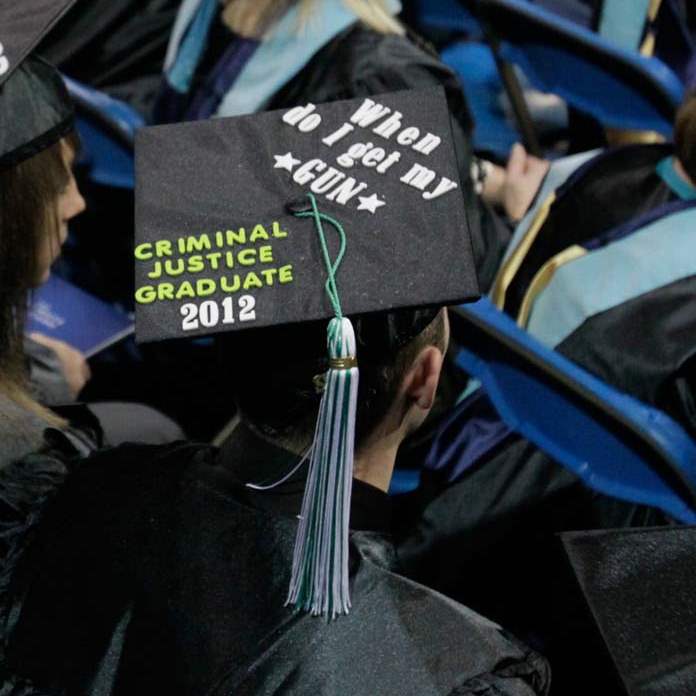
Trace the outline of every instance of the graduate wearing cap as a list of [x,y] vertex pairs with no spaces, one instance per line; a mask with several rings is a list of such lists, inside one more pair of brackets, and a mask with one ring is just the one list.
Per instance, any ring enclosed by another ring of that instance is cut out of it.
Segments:
[[[34,45],[66,9],[69,3],[36,3],[36,8],[4,2],[0,6],[0,386],[0,466],[42,446],[44,429],[50,425],[60,427],[67,424],[36,401],[27,383],[23,342],[24,319],[30,291],[45,281],[66,237],[68,222],[85,208],[71,171],[77,142],[74,132],[73,108],[64,84],[55,69],[37,57],[29,55]],[[73,382],[79,383],[87,363],[77,361]]]
[[[65,237],[67,223],[84,205],[75,184],[70,167],[76,142],[73,133],[73,108],[61,78],[51,66],[30,54],[35,44],[67,8],[69,2],[2,3],[0,7],[0,514],[3,520],[2,545],[0,568],[0,615],[6,616],[6,592],[12,572],[24,549],[24,531],[32,512],[62,481],[68,472],[64,461],[35,454],[47,446],[45,432],[50,428],[62,433],[67,447],[86,453],[95,444],[87,431],[68,429],[68,423],[36,400],[28,383],[23,342],[24,318],[31,289],[44,281]],[[0,629],[0,665],[4,665],[4,633]]]
[[73,693],[282,694],[547,694],[549,678],[545,661],[485,618],[400,576],[389,537],[389,482],[400,441],[423,421],[432,405],[448,337],[445,304],[475,299],[478,290],[454,155],[446,103],[440,88],[294,108],[247,117],[156,127],[138,133],[135,269],[138,335],[141,342],[215,334],[235,383],[241,421],[221,450],[187,443],[164,447],[125,446],[96,455],[72,475],[39,524],[15,582],[5,667],[16,681]]
[[[99,444],[101,426],[112,444],[127,439],[161,442],[181,438],[181,429],[162,415],[144,406],[91,404],[89,410],[75,401],[91,376],[85,355],[63,342],[37,333],[24,336],[24,320],[31,291],[46,282],[66,240],[70,222],[86,208],[72,169],[80,146],[74,127],[73,103],[58,71],[31,51],[71,5],[70,0],[18,3],[0,2],[0,285],[2,300],[0,318],[0,467],[44,446],[44,432],[49,426],[69,435],[84,453]],[[123,423],[125,413],[131,416],[134,408],[140,411],[138,426]],[[60,408],[60,417],[46,406]]]
[[[31,53],[34,46],[66,10],[70,2],[34,2],[16,3],[0,1],[0,515],[2,519],[2,551],[0,555],[0,615],[8,609],[6,590],[25,549],[30,522],[67,476],[69,468],[66,459],[46,456],[46,450],[55,448],[74,457],[87,454],[99,445],[101,428],[93,412],[81,405],[72,405],[58,413],[40,403],[28,374],[27,361],[29,338],[24,336],[24,320],[30,291],[45,281],[67,235],[67,224],[85,208],[71,169],[77,145],[74,129],[73,107],[61,77],[53,67]],[[85,383],[87,366],[83,356],[61,343],[78,386]],[[4,665],[4,630],[0,630],[0,665]],[[56,350],[44,348],[53,363],[59,360]]]

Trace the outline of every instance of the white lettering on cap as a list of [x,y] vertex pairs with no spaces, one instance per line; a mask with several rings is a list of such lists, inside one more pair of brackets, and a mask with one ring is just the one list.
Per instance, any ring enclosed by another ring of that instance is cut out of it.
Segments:
[[10,67],[10,63],[8,58],[4,54],[4,48],[1,42],[0,44],[0,76],[1,76],[8,72]]

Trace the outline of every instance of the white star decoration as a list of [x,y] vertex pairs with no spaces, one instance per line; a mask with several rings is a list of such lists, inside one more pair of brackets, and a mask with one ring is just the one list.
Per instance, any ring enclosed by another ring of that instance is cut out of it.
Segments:
[[289,152],[282,156],[274,155],[275,163],[274,168],[280,168],[292,172],[294,167],[299,164],[300,164],[300,160],[293,157],[291,152]]
[[4,48],[2,43],[0,43],[0,76],[4,75],[5,73],[9,71],[10,65],[9,59],[4,54]]
[[368,210],[371,214],[375,213],[376,209],[386,204],[384,201],[378,199],[377,195],[373,193],[370,197],[364,197],[360,196],[359,199],[360,203],[357,209],[360,210]]

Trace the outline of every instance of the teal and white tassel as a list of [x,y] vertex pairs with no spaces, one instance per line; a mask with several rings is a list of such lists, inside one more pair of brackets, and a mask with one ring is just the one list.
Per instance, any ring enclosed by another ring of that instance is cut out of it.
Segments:
[[[292,573],[287,604],[328,620],[350,611],[349,576],[349,529],[359,371],[357,367],[355,334],[351,322],[342,315],[335,277],[345,251],[345,234],[339,222],[318,211],[314,196],[310,194],[311,210],[295,213],[299,217],[314,218],[328,274],[326,290],[336,315],[329,323],[327,336],[329,368],[325,376],[325,387],[321,400],[294,551]],[[337,259],[331,263],[321,221],[329,222],[340,235],[341,245]]]

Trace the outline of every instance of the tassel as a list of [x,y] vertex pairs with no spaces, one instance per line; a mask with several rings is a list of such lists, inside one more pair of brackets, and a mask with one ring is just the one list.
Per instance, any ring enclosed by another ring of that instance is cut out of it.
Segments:
[[331,619],[349,612],[350,606],[348,568],[349,545],[348,541],[353,465],[355,425],[359,374],[355,358],[356,346],[354,331],[348,318],[333,318],[328,326],[328,344],[330,367],[326,375],[326,385],[320,406],[294,552],[292,574],[287,604],[295,605],[298,609]]
[[[328,325],[327,338],[329,362],[312,448],[308,475],[294,549],[291,580],[286,604],[329,620],[348,613],[351,605],[349,590],[349,529],[359,371],[357,366],[355,333],[351,321],[342,315],[336,284],[336,275],[345,251],[345,236],[342,226],[334,219],[319,212],[314,195],[310,194],[311,211],[294,211],[297,217],[312,217],[315,222],[327,270],[326,291],[334,308],[335,316]],[[339,253],[334,263],[330,259],[321,221],[329,222],[338,232],[341,242]]]

